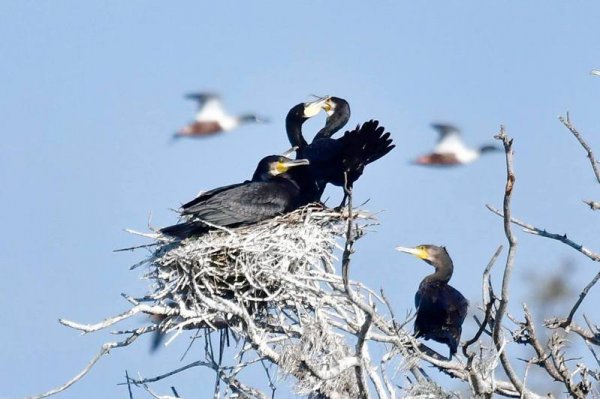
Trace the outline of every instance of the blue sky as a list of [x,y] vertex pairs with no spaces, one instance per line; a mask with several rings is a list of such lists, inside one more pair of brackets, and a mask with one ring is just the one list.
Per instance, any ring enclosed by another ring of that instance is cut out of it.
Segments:
[[[128,308],[119,294],[143,295],[148,283],[128,267],[145,256],[145,252],[113,253],[113,249],[144,243],[122,229],[145,229],[151,212],[153,225],[164,226],[177,220],[171,209],[203,190],[249,178],[259,158],[288,148],[283,121],[288,108],[314,94],[333,94],[348,99],[352,108],[351,126],[375,117],[391,132],[397,146],[393,153],[369,167],[355,187],[355,203],[370,199],[366,209],[381,212],[379,228],[358,243],[351,271],[352,277],[384,289],[399,315],[412,308],[412,296],[420,280],[430,271],[425,264],[393,250],[394,245],[445,244],[456,263],[453,283],[475,304],[480,298],[480,273],[498,245],[505,242],[500,219],[485,209],[485,203],[501,206],[505,175],[504,158],[498,153],[467,167],[448,170],[416,168],[409,161],[432,146],[436,138],[428,123],[445,120],[463,127],[465,140],[474,146],[490,141],[503,123],[515,141],[516,187],[513,200],[513,215],[599,250],[597,217],[580,200],[600,197],[586,154],[556,118],[567,111],[592,148],[600,149],[598,106],[600,99],[600,78],[588,75],[591,69],[600,67],[597,24],[600,5],[594,2],[506,2],[485,5],[474,1],[433,3],[382,1],[375,5],[356,1],[291,3],[270,1],[257,3],[181,1],[172,7],[157,1],[98,2],[54,1],[21,1],[0,3],[1,117],[0,169],[2,222],[0,259],[5,277],[0,296],[5,327],[0,331],[0,397],[13,398],[44,391],[72,377],[104,343],[114,338],[105,333],[82,336],[56,323],[59,317],[93,323]],[[184,338],[155,356],[148,353],[148,341],[121,352],[116,350],[62,397],[124,397],[123,370],[149,376],[174,368],[188,341]],[[573,283],[581,289],[596,272],[598,266],[566,246],[516,231],[519,241],[511,310],[518,314],[520,301],[528,300],[535,279],[527,278],[530,273],[549,274],[566,260],[574,262]],[[182,93],[206,89],[220,92],[232,112],[256,111],[271,118],[270,125],[250,126],[213,139],[169,143],[170,135],[193,117],[194,104],[182,99]],[[194,396],[213,383],[212,374],[195,370],[155,387],[161,393],[174,384],[182,395]],[[600,322],[596,304],[600,296],[595,288],[581,310]],[[327,196],[337,203],[340,189],[328,189]],[[322,116],[308,125],[307,133],[323,124]],[[499,282],[502,258],[496,267],[495,282]],[[465,335],[475,328],[468,320]]]

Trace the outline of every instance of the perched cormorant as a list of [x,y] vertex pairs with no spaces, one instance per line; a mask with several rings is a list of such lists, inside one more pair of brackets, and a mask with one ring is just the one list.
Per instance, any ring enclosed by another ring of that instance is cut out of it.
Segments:
[[[310,118],[318,114],[323,109],[325,102],[330,98],[324,97],[312,102],[300,103],[291,108],[286,117],[286,130],[289,140],[296,152],[296,159],[306,159],[303,155],[305,150],[309,145],[304,138],[302,132],[302,125]],[[305,168],[298,168],[290,172],[301,188],[303,200],[304,204],[319,202],[327,182],[317,180],[317,177],[310,165]]]
[[420,245],[414,248],[396,247],[396,250],[414,255],[435,267],[435,272],[422,280],[415,295],[416,319],[414,325],[414,332],[416,337],[422,337],[427,340],[431,339],[438,342],[447,344],[450,351],[450,358],[456,353],[462,330],[462,325],[467,313],[468,301],[460,292],[448,284],[453,274],[453,263],[445,247],[441,247],[433,245]]
[[208,93],[192,93],[186,95],[186,98],[197,101],[199,108],[196,115],[195,121],[186,126],[175,133],[175,137],[204,137],[231,130],[244,123],[257,122],[266,122],[266,119],[260,118],[253,114],[247,114],[239,116],[233,116],[229,115],[225,112],[219,97],[217,95]]
[[438,143],[434,148],[432,153],[420,156],[414,162],[415,164],[424,165],[452,166],[470,163],[476,160],[483,154],[490,152],[502,150],[501,148],[493,145],[484,145],[477,149],[468,148],[463,142],[460,136],[460,130],[456,127],[450,124],[434,123],[430,125],[439,133]]
[[225,227],[234,227],[253,224],[294,210],[303,204],[299,185],[289,173],[290,169],[303,165],[308,165],[309,161],[305,159],[293,160],[282,156],[272,155],[264,158],[260,161],[250,181],[217,188],[203,193],[194,199],[181,206],[181,215],[191,218],[184,222],[163,228],[159,231],[166,235],[182,239],[195,235],[203,234],[212,228],[209,224]]
[[[292,129],[287,125],[288,138],[291,144],[298,147],[297,157],[308,159],[311,164],[309,168],[314,178],[318,183],[318,196],[320,197],[327,183],[343,187],[347,183],[348,188],[352,188],[353,184],[362,174],[365,166],[385,155],[395,147],[389,133],[385,133],[385,128],[379,125],[378,121],[372,120],[359,125],[354,129],[345,132],[343,136],[337,139],[330,138],[333,134],[343,128],[350,118],[350,108],[348,102],[338,97],[326,97],[320,100],[321,107],[325,110],[328,116],[325,125],[315,136],[309,145],[299,129]],[[348,193],[344,192],[344,197],[340,206],[344,205]]]

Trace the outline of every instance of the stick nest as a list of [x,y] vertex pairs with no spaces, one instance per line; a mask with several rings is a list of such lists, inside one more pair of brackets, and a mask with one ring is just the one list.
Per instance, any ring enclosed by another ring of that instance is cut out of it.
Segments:
[[[156,305],[174,310],[162,318],[159,329],[165,332],[177,329],[207,327],[215,329],[239,326],[241,319],[230,310],[233,303],[256,320],[266,321],[272,308],[283,310],[293,306],[295,313],[300,306],[309,312],[319,306],[323,282],[339,279],[334,270],[334,251],[338,246],[337,239],[344,235],[347,227],[347,214],[311,204],[285,215],[254,225],[232,229],[216,228],[203,235],[175,242],[162,235],[156,237],[160,245],[147,261],[149,268],[147,275],[153,282],[149,297]],[[354,234],[362,234],[362,229],[357,227]],[[355,219],[366,218],[358,214]]]

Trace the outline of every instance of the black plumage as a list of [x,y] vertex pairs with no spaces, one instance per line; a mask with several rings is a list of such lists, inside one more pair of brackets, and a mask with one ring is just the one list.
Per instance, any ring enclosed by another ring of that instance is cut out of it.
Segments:
[[205,233],[215,225],[225,227],[234,227],[253,224],[294,210],[303,204],[301,197],[301,189],[289,172],[293,168],[304,165],[308,165],[308,161],[304,159],[291,160],[285,157],[273,155],[264,158],[260,161],[251,180],[240,183],[217,188],[206,192],[181,206],[181,215],[190,217],[187,221],[160,229],[161,233],[181,239]]
[[[301,154],[304,154],[305,148],[309,145],[303,136],[302,129],[303,124],[311,117],[319,113],[327,99],[327,97],[313,102],[307,103],[300,103],[291,108],[286,117],[286,131],[290,142],[296,150],[297,155],[296,159],[304,159]],[[310,166],[289,171],[302,190],[301,199],[304,204],[319,202],[327,182],[318,180],[315,171]]]
[[445,247],[441,247],[433,245],[420,245],[415,248],[397,247],[399,251],[412,254],[434,266],[435,272],[422,280],[415,295],[416,319],[414,325],[414,333],[417,338],[422,337],[427,340],[431,339],[438,342],[448,345],[451,357],[456,354],[462,331],[462,326],[468,310],[468,302],[462,294],[448,283],[453,273],[453,263]]
[[[366,165],[384,156],[395,147],[392,143],[389,132],[385,133],[385,128],[379,125],[378,121],[372,120],[359,125],[354,129],[345,132],[342,137],[335,139],[331,137],[346,125],[350,117],[350,108],[348,102],[338,97],[327,97],[319,102],[328,115],[326,124],[315,136],[309,145],[299,129],[292,130],[288,123],[288,138],[291,144],[298,147],[297,158],[309,159],[311,166],[308,168],[317,184],[319,198],[327,183],[339,186],[352,188],[353,184],[362,174]],[[342,204],[346,202],[346,192]]]

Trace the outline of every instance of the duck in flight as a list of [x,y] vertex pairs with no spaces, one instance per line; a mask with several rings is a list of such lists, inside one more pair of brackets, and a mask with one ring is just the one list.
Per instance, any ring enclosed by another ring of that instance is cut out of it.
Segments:
[[220,99],[217,95],[209,93],[191,93],[184,96],[189,99],[194,100],[198,103],[198,109],[195,120],[175,133],[174,138],[187,137],[206,137],[232,130],[243,124],[250,123],[268,122],[265,118],[260,118],[254,114],[246,114],[238,116],[233,116],[226,113]]
[[[354,183],[362,174],[366,165],[384,156],[395,147],[392,143],[389,132],[385,133],[385,128],[379,125],[378,121],[372,120],[359,125],[354,129],[345,132],[342,137],[335,139],[331,137],[346,125],[350,117],[350,108],[347,101],[338,97],[326,96],[319,101],[321,108],[325,110],[327,114],[326,124],[315,136],[309,145],[299,129],[292,129],[286,124],[289,142],[298,148],[296,157],[308,159],[311,165],[308,169],[312,174],[318,185],[318,198],[322,195],[327,183],[351,189]],[[344,205],[347,198],[347,190],[344,190],[344,196],[340,206]]]
[[445,247],[426,244],[412,248],[397,246],[396,250],[411,254],[423,260],[435,268],[435,272],[424,278],[421,282],[415,296],[416,319],[414,325],[414,333],[416,338],[422,337],[426,340],[431,339],[449,346],[449,358],[456,354],[462,330],[462,325],[467,314],[468,306],[468,300],[457,290],[448,284],[453,274],[453,263]]
[[439,139],[437,144],[431,153],[420,156],[413,163],[423,165],[452,166],[466,164],[470,163],[476,160],[483,154],[502,150],[501,148],[493,145],[484,145],[477,149],[473,149],[466,146],[462,140],[459,129],[454,125],[439,123],[432,123],[431,127],[439,132]]

